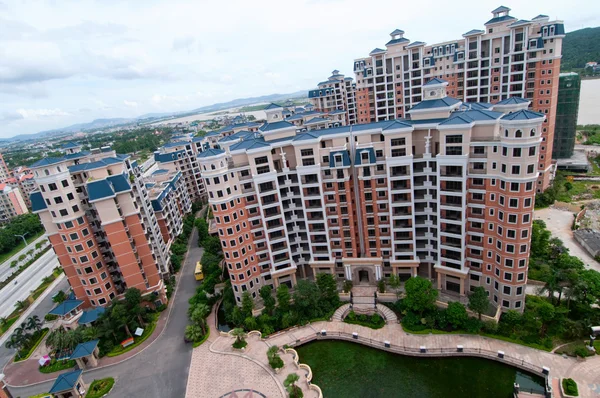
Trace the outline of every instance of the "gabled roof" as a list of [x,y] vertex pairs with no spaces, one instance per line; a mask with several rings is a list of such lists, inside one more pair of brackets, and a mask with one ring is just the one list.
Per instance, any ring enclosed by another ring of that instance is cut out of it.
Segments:
[[425,86],[429,86],[445,84],[447,85],[449,83],[446,80],[438,78],[434,78],[425,84],[423,85]]
[[231,127],[227,129],[222,129],[218,131],[213,131],[209,132],[204,136],[206,137],[217,136],[221,134],[222,132],[231,131],[234,129]]
[[394,31],[389,34],[392,36],[397,35],[401,35],[405,33],[403,30],[399,29],[395,29]]
[[41,211],[47,209],[47,206],[45,201],[40,191],[35,191],[30,194],[30,199],[32,207],[32,211],[35,212]]
[[473,29],[463,34],[463,36],[469,36],[479,34],[484,34],[485,32],[483,30]]
[[454,113],[447,119],[439,123],[439,125],[453,125],[470,124],[474,122],[481,121],[493,121],[499,119],[502,115],[502,113],[485,110],[468,110],[466,111],[458,111]]
[[274,103],[270,103],[269,105],[264,108],[264,110],[277,109],[282,108],[282,106],[280,105],[278,105]]
[[72,173],[91,170],[105,167],[111,165],[115,164],[122,163],[123,158],[119,157],[107,157],[93,162],[79,163],[81,164],[73,165],[68,167],[69,171]]
[[83,325],[88,324],[94,322],[105,312],[105,308],[103,307],[94,307],[94,308],[84,311],[82,315],[78,320],[78,324]]
[[516,20],[516,18],[512,16],[508,15],[504,15],[504,16],[495,17],[486,22],[485,25],[499,23],[512,20]]
[[533,22],[526,20],[519,20],[507,26],[510,27],[515,27],[530,24]]
[[524,99],[520,97],[509,97],[509,98],[502,100],[495,104],[496,105],[518,105],[531,102],[528,100]]
[[293,124],[286,121],[281,121],[277,122],[271,123],[266,123],[262,125],[259,129],[261,131],[266,132],[285,128],[294,127],[295,127]]
[[393,45],[401,43],[409,42],[409,40],[405,38],[395,38],[397,39],[393,39],[387,42],[386,45],[387,46]]
[[60,158],[54,157],[48,157],[40,160],[31,165],[30,168],[34,168],[46,166],[58,163],[65,161],[65,158],[61,157]]
[[92,355],[94,351],[98,345],[99,339],[94,340],[78,344],[75,348],[69,359],[72,360],[85,357]]
[[254,149],[265,148],[265,147],[270,148],[269,144],[265,142],[264,138],[258,137],[259,138],[248,139],[232,145],[230,148],[230,151],[245,150],[250,150]]
[[550,17],[547,15],[540,14],[533,18],[533,20],[548,18]]
[[330,115],[345,114],[347,112],[344,110],[339,109],[334,111],[328,112],[329,116]]
[[70,300],[68,299],[59,304],[51,310],[50,310],[49,314],[54,315],[60,316],[64,316],[83,304],[83,301],[79,300]]
[[509,12],[511,9],[505,6],[499,6],[499,7],[492,11],[492,13],[498,13],[505,12]]
[[124,174],[118,174],[116,175],[109,176],[104,179],[91,181],[87,185],[88,193],[90,202],[113,197],[118,193],[130,191],[131,187],[127,179]]
[[460,110],[487,110],[493,105],[489,103],[477,102],[465,102],[467,103],[463,103],[459,109]]
[[197,155],[197,158],[206,158],[220,155],[224,153],[225,153],[225,151],[220,149],[211,148],[209,149],[204,151]]
[[305,125],[323,123],[325,123],[332,122],[328,119],[327,119],[319,117],[316,117],[309,120],[305,123]]
[[511,113],[505,115],[500,119],[505,120],[529,120],[533,119],[544,118],[545,116],[544,114],[528,110],[519,110],[519,111]]
[[376,48],[372,50],[369,54],[370,55],[372,55],[386,52],[385,50],[378,48]]
[[83,370],[77,370],[65,373],[58,376],[48,394],[55,394],[67,391],[73,389],[82,374]]
[[407,48],[411,48],[416,47],[423,46],[427,43],[420,41],[415,41],[408,45]]
[[457,99],[450,97],[446,97],[440,99],[426,100],[422,101],[410,109],[409,112],[416,110],[422,110],[438,108],[448,108],[460,103],[461,101]]
[[286,121],[290,121],[301,120],[307,115],[304,113],[298,113],[296,114],[291,116],[287,118],[286,117]]

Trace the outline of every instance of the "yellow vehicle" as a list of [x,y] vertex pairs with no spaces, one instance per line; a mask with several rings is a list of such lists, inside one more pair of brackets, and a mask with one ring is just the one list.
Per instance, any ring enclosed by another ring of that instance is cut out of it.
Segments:
[[202,269],[202,264],[198,261],[196,265],[195,272],[195,279],[198,281],[202,281],[204,278],[203,270]]

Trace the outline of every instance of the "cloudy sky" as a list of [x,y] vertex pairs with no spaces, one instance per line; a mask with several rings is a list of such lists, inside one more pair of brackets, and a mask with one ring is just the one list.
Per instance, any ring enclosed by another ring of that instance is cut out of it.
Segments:
[[[405,37],[430,43],[457,38],[469,29],[480,28],[491,16],[490,11],[501,4],[496,1],[457,0],[451,3],[423,0],[411,2],[400,1],[328,0],[261,1],[233,0],[216,1],[99,0],[0,0],[0,138],[56,128],[100,118],[131,117],[147,113],[185,110],[237,98],[295,91],[312,88],[317,82],[325,79],[333,68],[352,76],[352,61],[387,43],[389,33],[397,27],[406,31]],[[589,0],[557,1],[515,1],[511,14],[519,18],[530,19],[541,13],[564,20],[568,31],[600,24],[597,2]]]

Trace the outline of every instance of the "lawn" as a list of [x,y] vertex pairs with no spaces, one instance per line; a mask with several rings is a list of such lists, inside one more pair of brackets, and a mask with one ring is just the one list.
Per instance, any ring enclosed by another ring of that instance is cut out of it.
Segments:
[[52,359],[50,365],[44,366],[40,366],[39,369],[40,372],[45,374],[73,368],[76,364],[76,360],[58,361],[56,359]]
[[[16,254],[24,248],[25,248],[25,244],[21,241],[18,245],[14,247],[11,251],[6,253],[0,254],[0,265]],[[32,237],[26,236],[28,243],[30,243],[34,241],[44,234],[46,232],[43,230],[38,233]]]
[[575,198],[575,200],[580,196],[586,194],[591,194],[594,199],[600,199],[600,182],[596,181],[571,181],[572,187],[570,190],[563,190],[557,195],[556,200],[564,202],[572,202]]
[[93,381],[90,386],[86,398],[100,398],[109,393],[113,386],[115,382],[114,378],[109,377],[107,378]]
[[196,342],[193,343],[193,348],[195,348],[201,345],[207,340],[210,335],[210,329],[208,329],[206,334],[205,335],[200,341]]
[[5,324],[0,328],[0,336],[4,334],[18,319],[19,318],[17,315],[16,317],[12,317],[7,319]]
[[[589,341],[576,341],[571,343],[570,343],[561,347],[555,351],[558,354],[564,354],[568,356],[575,357],[577,356],[582,357],[586,357],[596,355],[593,351],[588,350],[587,346]],[[595,342],[594,346],[596,350],[600,349],[600,342]]]
[[345,323],[359,325],[367,327],[374,329],[378,329],[382,328],[385,324],[385,320],[379,315],[375,314],[371,316],[362,314],[358,315],[351,311],[344,320]]
[[134,343],[124,348],[120,345],[118,345],[110,351],[107,355],[109,357],[113,357],[118,356],[130,351],[138,346],[144,342],[147,338],[151,336],[155,329],[157,324],[157,319],[155,319],[145,327],[144,331],[142,335],[134,338]]

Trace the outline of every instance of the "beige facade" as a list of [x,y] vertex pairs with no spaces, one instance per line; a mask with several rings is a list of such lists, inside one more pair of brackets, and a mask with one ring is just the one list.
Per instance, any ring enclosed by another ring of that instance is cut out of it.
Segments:
[[333,70],[331,75],[327,80],[317,84],[317,89],[308,91],[308,96],[312,104],[317,112],[328,113],[335,113],[340,112],[344,114],[345,118],[345,124],[357,124],[356,109],[356,85],[351,77],[346,77],[337,70]]
[[545,114],[527,111],[530,101],[512,97],[493,105],[486,103],[466,103],[448,96],[449,83],[439,78],[426,84],[424,98],[410,110],[410,120],[397,120],[321,129],[306,129],[273,120],[261,126],[258,133],[234,139],[225,136],[218,141],[219,148],[208,149],[197,155],[237,300],[247,290],[254,298],[262,285],[295,284],[298,278],[311,278],[320,272],[333,273],[338,279],[370,284],[394,274],[404,279],[419,275],[430,278],[441,291],[460,299],[476,286],[485,286],[494,305],[504,308],[522,310],[524,303],[530,233],[543,125]]

